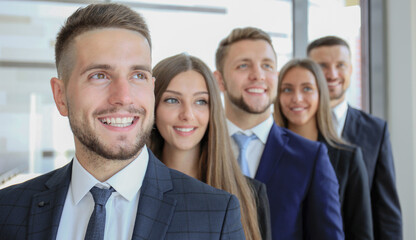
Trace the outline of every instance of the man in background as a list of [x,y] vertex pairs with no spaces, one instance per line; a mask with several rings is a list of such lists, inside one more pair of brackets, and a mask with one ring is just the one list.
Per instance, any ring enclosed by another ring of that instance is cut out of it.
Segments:
[[232,138],[233,150],[238,159],[244,174],[266,184],[270,204],[272,231],[273,240],[284,239],[344,239],[338,192],[338,183],[332,166],[327,155],[327,150],[325,146],[317,142],[312,142],[278,126],[274,123],[270,107],[275,100],[277,93],[277,58],[269,35],[260,29],[248,27],[235,29],[221,41],[216,53],[216,69],[214,73],[224,96],[225,109],[229,133]]
[[395,175],[392,151],[390,142],[388,129],[386,121],[349,106],[345,96],[350,85],[352,69],[351,58],[351,52],[349,46],[345,40],[334,36],[329,36],[317,39],[309,44],[307,50],[308,57],[317,62],[321,67],[327,80],[330,96],[333,115],[333,121],[338,135],[347,141],[361,148],[368,173],[372,207],[374,235],[375,239],[402,239],[402,225],[400,205],[395,183]]

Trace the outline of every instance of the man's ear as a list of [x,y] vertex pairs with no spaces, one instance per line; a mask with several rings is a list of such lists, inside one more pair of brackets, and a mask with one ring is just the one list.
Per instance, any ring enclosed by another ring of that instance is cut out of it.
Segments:
[[68,109],[66,99],[65,85],[63,81],[57,78],[53,77],[50,82],[53,94],[54,100],[58,110],[62,116],[68,116]]
[[225,85],[224,80],[221,73],[217,70],[213,72],[214,75],[217,81],[219,88],[221,92],[225,92]]

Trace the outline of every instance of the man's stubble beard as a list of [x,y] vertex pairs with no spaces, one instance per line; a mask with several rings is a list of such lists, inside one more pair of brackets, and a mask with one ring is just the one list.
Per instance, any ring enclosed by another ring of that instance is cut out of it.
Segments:
[[[116,151],[111,150],[111,147],[107,147],[104,143],[101,142],[96,134],[91,128],[86,121],[82,122],[75,118],[68,105],[68,115],[70,126],[75,137],[80,141],[83,146],[92,153],[94,153],[103,158],[110,160],[127,160],[131,159],[136,156],[148,141],[153,126],[154,116],[150,119],[146,126],[145,124],[141,130],[137,135],[135,143],[131,146],[118,146]],[[142,109],[143,114],[139,116],[144,118],[147,113]],[[126,138],[125,136],[120,136],[118,140],[122,141],[122,140]]]
[[241,97],[234,96],[229,92],[226,84],[224,82],[224,86],[226,91],[227,96],[231,103],[239,108],[244,111],[251,114],[262,114],[268,110],[273,102],[275,101],[276,97],[273,98],[275,99],[271,99],[266,105],[266,106],[260,109],[254,109],[247,104],[244,100],[241,94]]

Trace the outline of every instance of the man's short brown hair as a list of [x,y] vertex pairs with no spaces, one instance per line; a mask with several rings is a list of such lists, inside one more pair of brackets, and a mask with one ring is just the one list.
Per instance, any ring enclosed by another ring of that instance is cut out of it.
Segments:
[[264,40],[269,43],[273,50],[276,56],[276,54],[273,47],[271,38],[267,33],[260,29],[252,27],[248,27],[244,28],[237,28],[233,30],[229,35],[220,42],[216,52],[216,67],[219,72],[223,74],[224,61],[229,49],[232,44],[242,40]]
[[351,54],[350,48],[347,42],[344,40],[338,37],[334,36],[327,36],[325,37],[319,38],[310,43],[307,48],[307,56],[309,56],[311,51],[315,48],[322,47],[339,46],[343,46],[347,47],[348,50]]
[[66,21],[57,36],[55,48],[55,61],[58,74],[58,77],[63,80],[65,84],[68,82],[74,63],[70,58],[69,54],[74,54],[69,51],[71,43],[73,43],[74,38],[88,31],[106,28],[118,28],[125,29],[137,32],[144,36],[147,40],[150,47],[151,47],[151,40],[147,24],[141,15],[128,7],[120,4],[91,4],[84,8],[80,8],[71,15]]

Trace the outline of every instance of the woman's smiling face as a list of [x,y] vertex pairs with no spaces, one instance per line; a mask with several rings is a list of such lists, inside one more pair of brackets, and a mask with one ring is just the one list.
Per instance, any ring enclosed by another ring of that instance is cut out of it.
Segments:
[[190,70],[176,75],[171,81],[162,96],[156,110],[156,125],[161,135],[164,139],[166,144],[170,145],[170,147],[182,150],[189,150],[194,148],[199,145],[207,129],[209,120],[209,94],[204,77],[200,73]]

